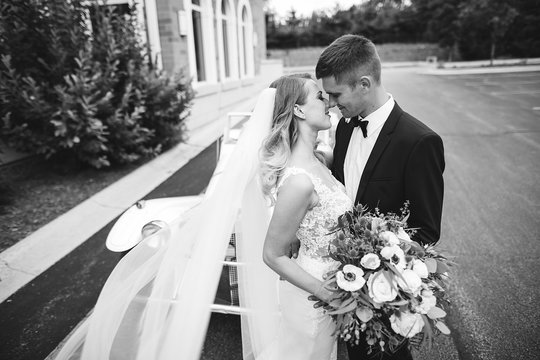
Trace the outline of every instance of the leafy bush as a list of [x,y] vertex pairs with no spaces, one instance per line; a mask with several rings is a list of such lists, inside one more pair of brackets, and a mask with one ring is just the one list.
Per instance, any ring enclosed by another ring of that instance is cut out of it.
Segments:
[[181,140],[184,133],[184,121],[188,115],[194,94],[190,81],[181,72],[170,78],[153,68],[148,59],[146,48],[140,39],[135,6],[124,8],[92,5],[80,0],[65,1],[57,0],[9,0],[0,4],[0,118],[3,123],[0,134],[5,142],[17,150],[40,154],[58,161],[77,161],[98,168],[135,161],[143,157],[154,156]]

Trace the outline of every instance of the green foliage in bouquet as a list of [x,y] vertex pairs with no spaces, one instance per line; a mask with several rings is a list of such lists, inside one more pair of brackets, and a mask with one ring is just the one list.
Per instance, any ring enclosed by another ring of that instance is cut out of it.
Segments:
[[180,73],[171,78],[154,69],[141,40],[135,5],[126,8],[92,5],[85,1],[26,0],[20,1],[9,0],[0,4],[0,118],[2,123],[0,135],[5,142],[17,150],[37,154],[64,162],[78,162],[98,168],[135,161],[143,157],[154,156],[181,140],[184,132],[184,121],[188,115],[194,94],[190,80]]
[[407,338],[412,346],[417,347],[425,340],[430,344],[434,335],[439,333],[450,334],[449,330],[442,320],[447,315],[443,308],[448,304],[445,289],[449,266],[454,265],[432,245],[423,246],[411,239],[415,229],[407,229],[407,220],[409,216],[408,203],[404,204],[400,214],[382,214],[377,210],[372,213],[360,205],[339,217],[337,227],[332,231],[336,236],[329,246],[329,255],[340,264],[338,269],[328,272],[325,276],[325,286],[335,292],[336,296],[327,307],[327,311],[336,321],[338,334],[346,341],[357,345],[362,332],[372,351],[394,352]]

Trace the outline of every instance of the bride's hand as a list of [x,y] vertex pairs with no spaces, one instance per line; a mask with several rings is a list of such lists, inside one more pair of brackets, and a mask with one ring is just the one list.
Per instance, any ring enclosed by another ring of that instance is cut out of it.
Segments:
[[312,301],[317,301],[314,305],[315,308],[328,305],[331,301],[335,299],[339,296],[336,292],[331,290],[327,288],[323,282],[317,292],[307,298]]

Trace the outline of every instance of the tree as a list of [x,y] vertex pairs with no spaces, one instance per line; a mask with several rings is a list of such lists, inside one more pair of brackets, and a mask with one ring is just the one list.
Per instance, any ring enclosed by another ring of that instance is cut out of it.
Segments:
[[519,13],[515,20],[512,23],[507,31],[504,39],[506,51],[513,56],[522,57],[540,57],[540,36],[537,35],[540,33],[540,2],[527,0],[514,0],[512,3]]
[[432,42],[447,50],[450,60],[462,59],[467,60],[493,58],[500,56],[540,56],[540,12],[539,1],[520,0],[368,0],[347,9],[336,8],[328,13],[314,12],[308,20],[290,16],[288,24],[277,24],[274,32],[268,34],[268,48],[286,48],[302,46],[325,46],[338,37],[347,33],[362,34],[377,43],[402,42]]
[[462,0],[414,0],[412,4],[415,9],[418,23],[423,24],[423,34],[420,38],[425,41],[438,43],[439,46],[447,50],[449,61],[459,59],[458,42],[459,26],[458,21],[459,7]]
[[[470,30],[476,31],[478,43],[482,44],[482,51],[481,55],[488,55],[485,50],[489,50],[489,55],[491,66],[494,60],[498,47],[504,39],[510,26],[517,17],[519,13],[515,8],[511,6],[507,0],[471,0],[462,3],[460,7],[460,11],[458,16],[463,35]],[[478,35],[486,35],[485,37]]]

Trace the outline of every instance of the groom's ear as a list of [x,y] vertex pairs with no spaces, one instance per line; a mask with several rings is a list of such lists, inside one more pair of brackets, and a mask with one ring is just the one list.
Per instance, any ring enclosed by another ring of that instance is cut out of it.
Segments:
[[370,77],[366,76],[362,76],[357,84],[359,86],[364,90],[368,90],[371,88],[372,84],[372,80]]
[[305,114],[303,110],[302,110],[298,104],[295,104],[294,107],[293,112],[296,117],[303,119],[305,119]]

